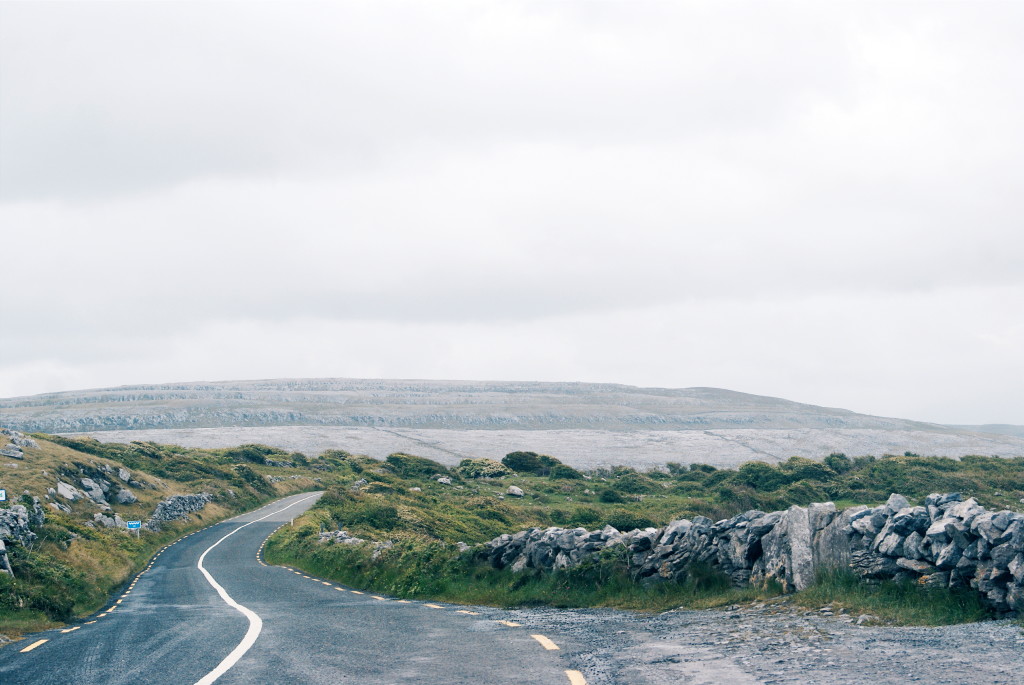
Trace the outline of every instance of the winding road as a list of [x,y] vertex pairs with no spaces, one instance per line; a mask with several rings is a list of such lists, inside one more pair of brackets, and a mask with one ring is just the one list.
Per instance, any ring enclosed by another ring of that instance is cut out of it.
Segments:
[[351,683],[370,685],[390,683],[543,683],[583,685],[586,678],[569,664],[575,646],[556,635],[546,635],[503,617],[501,610],[483,610],[439,603],[400,600],[358,592],[289,568],[265,565],[260,558],[261,545],[273,531],[310,507],[319,495],[306,493],[283,499],[189,535],[161,550],[143,571],[102,611],[66,628],[43,632],[0,649],[0,683],[138,685],[156,684]]

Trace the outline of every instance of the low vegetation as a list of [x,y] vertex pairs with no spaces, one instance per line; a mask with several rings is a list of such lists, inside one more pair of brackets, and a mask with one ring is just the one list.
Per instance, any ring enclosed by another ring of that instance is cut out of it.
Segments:
[[[840,506],[881,504],[895,490],[915,499],[937,491],[958,490],[993,509],[1018,508],[1024,495],[1024,459],[969,457],[959,460],[912,455],[849,458],[836,453],[819,462],[797,457],[777,465],[754,461],[732,471],[699,464],[642,472],[622,466],[583,474],[551,457],[527,452],[512,452],[501,461],[514,475],[486,477],[500,471],[478,459],[450,470],[437,462],[405,454],[392,455],[384,462],[348,455],[338,467],[339,484],[330,488],[315,508],[269,540],[266,553],[271,562],[292,565],[351,586],[395,595],[497,605],[610,606],[640,609],[713,606],[777,594],[778,588],[736,589],[710,569],[694,570],[683,583],[637,584],[630,579],[627,561],[614,549],[580,567],[553,573],[497,571],[471,550],[459,551],[459,541],[470,545],[531,526],[600,527],[609,524],[621,530],[663,525],[673,519],[703,515],[719,520],[752,508],[768,511],[830,499]],[[796,600],[811,606],[832,603],[885,620],[916,624],[936,624],[974,620],[985,615],[984,607],[968,595],[892,583],[866,585],[848,573],[824,577]],[[391,541],[391,546],[320,544],[319,532],[338,528],[369,541]],[[509,495],[509,485],[522,490],[522,497]]]

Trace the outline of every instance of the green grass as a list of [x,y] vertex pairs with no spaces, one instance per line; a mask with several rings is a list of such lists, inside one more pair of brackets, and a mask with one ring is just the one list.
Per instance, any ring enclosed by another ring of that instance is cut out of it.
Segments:
[[694,569],[683,583],[664,582],[646,585],[633,582],[629,575],[622,548],[571,569],[547,573],[528,571],[517,573],[495,569],[469,551],[461,554],[454,547],[423,539],[408,538],[379,553],[375,560],[368,546],[325,544],[318,543],[300,527],[284,529],[268,541],[264,554],[269,563],[299,567],[308,573],[359,589],[389,594],[400,598],[441,600],[455,603],[507,607],[537,606],[572,607],[610,607],[638,610],[662,610],[680,607],[705,608],[776,596],[778,589],[731,588],[727,576],[707,568]]
[[849,570],[821,572],[813,586],[793,597],[794,602],[808,608],[819,608],[826,605],[845,608],[851,614],[868,614],[876,617],[883,623],[930,626],[975,622],[991,618],[991,614],[985,607],[977,593],[969,589],[955,590],[923,587],[911,581],[889,581],[878,583],[866,583]]

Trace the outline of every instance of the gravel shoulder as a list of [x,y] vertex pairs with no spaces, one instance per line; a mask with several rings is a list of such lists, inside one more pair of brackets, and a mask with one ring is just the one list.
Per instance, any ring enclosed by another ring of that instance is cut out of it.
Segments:
[[706,611],[677,610],[655,615],[609,610],[522,609],[505,613],[513,620],[561,639],[569,662],[584,673],[591,685],[641,685],[666,683],[696,685],[727,683],[734,685],[796,683],[841,685],[906,683],[1004,685],[1024,683],[1024,631],[1017,622],[1000,621],[937,627],[902,627],[857,625],[856,617],[839,614],[827,615],[831,610],[808,611],[784,600]]

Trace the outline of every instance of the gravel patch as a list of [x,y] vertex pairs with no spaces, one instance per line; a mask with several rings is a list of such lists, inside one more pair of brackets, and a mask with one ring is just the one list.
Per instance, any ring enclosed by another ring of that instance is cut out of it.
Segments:
[[900,627],[869,625],[871,619],[846,615],[827,607],[811,612],[783,600],[706,611],[677,610],[654,615],[612,610],[525,609],[500,612],[504,617],[550,636],[563,648],[568,667],[581,670],[592,685],[637,685],[671,683],[694,685],[737,685],[789,683],[844,685],[906,683],[1004,685],[1024,683],[1024,631],[1017,622],[999,621],[937,627]]

